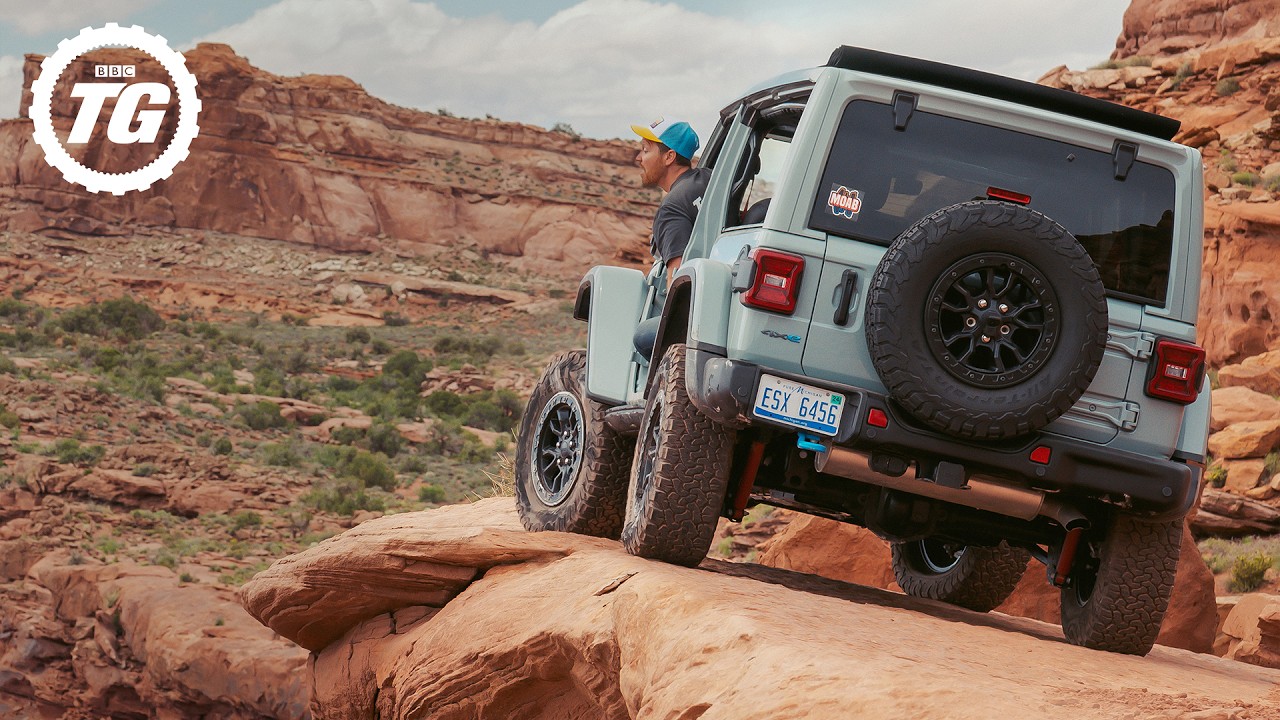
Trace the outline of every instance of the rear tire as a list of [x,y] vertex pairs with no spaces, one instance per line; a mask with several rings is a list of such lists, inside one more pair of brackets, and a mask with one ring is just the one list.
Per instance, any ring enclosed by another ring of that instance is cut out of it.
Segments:
[[968,546],[926,537],[922,540],[891,544],[892,564],[897,582],[908,595],[938,600],[980,612],[989,612],[1005,601],[1016,587],[1026,568],[1030,555],[1026,549],[1010,547],[1003,542],[997,547]]
[[697,566],[706,555],[712,541],[728,487],[734,432],[701,413],[691,402],[685,384],[685,345],[676,343],[662,357],[649,396],[635,454],[622,540],[628,553],[680,565]]
[[631,464],[632,440],[614,431],[603,419],[605,407],[586,396],[585,379],[586,355],[581,349],[553,356],[533,392],[521,422],[515,465],[515,495],[522,524],[529,530],[563,531],[616,539],[621,531],[628,472]]
[[1089,648],[1127,654],[1144,655],[1150,651],[1158,635],[1174,584],[1182,537],[1182,520],[1159,523],[1144,523],[1127,515],[1117,514],[1103,537],[1082,541],[1070,576],[1070,584],[1061,591],[1062,629],[1069,642]]

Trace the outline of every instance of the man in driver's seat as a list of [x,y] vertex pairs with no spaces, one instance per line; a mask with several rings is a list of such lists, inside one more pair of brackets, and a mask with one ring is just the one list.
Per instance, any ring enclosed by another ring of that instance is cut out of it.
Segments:
[[[668,282],[679,265],[693,228],[711,173],[707,168],[692,168],[692,159],[701,142],[688,122],[659,119],[648,125],[633,125],[632,129],[641,139],[641,145],[636,157],[636,163],[641,171],[641,182],[644,187],[659,187],[666,193],[655,215],[652,231],[651,243],[655,272],[664,273]],[[641,322],[635,331],[634,342],[637,350],[647,358],[652,354],[660,318],[655,317]]]

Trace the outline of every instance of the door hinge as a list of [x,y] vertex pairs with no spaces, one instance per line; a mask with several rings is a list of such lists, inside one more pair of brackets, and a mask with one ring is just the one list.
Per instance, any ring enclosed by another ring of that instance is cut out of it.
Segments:
[[1138,404],[1126,401],[1120,401],[1114,402],[1095,399],[1083,399],[1072,408],[1072,412],[1078,414],[1105,421],[1123,431],[1132,431],[1137,429],[1140,408]]
[[1107,337],[1106,346],[1124,353],[1133,359],[1139,361],[1149,359],[1153,353],[1155,342],[1155,336],[1149,333],[1141,331],[1128,331],[1110,330]]

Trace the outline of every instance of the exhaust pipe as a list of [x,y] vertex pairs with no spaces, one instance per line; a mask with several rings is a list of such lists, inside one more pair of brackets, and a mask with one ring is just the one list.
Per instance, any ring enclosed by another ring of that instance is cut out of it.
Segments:
[[1031,520],[1042,515],[1054,520],[1067,530],[1088,526],[1088,520],[1075,509],[1044,492],[1008,485],[994,478],[977,475],[971,476],[965,486],[958,488],[945,487],[928,480],[909,477],[894,477],[877,472],[871,468],[869,455],[833,445],[826,453],[815,453],[815,469],[819,472],[835,475],[875,485],[1025,520]]

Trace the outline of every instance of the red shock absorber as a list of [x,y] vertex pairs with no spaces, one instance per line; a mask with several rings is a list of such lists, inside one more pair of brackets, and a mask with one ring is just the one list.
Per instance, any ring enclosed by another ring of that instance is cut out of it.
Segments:
[[733,501],[730,519],[736,522],[741,521],[745,514],[745,509],[753,488],[758,469],[763,457],[765,446],[762,441],[756,440],[751,444],[743,471],[739,479]]
[[1078,548],[1079,542],[1084,532],[1084,528],[1079,526],[1071,529],[1066,534],[1056,567],[1053,584],[1058,587],[1065,587]]

